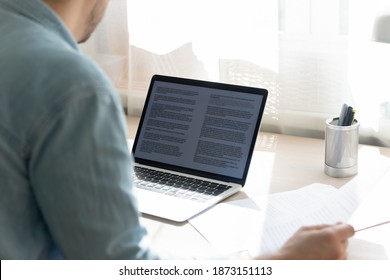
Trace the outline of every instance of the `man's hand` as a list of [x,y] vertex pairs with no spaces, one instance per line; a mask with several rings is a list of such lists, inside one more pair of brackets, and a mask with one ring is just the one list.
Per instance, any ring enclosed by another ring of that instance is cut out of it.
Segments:
[[299,229],[282,247],[279,251],[274,254],[263,256],[259,256],[258,259],[295,259],[299,260],[310,259],[320,260],[331,259],[347,259],[346,251],[348,244],[348,239],[354,235],[355,231],[353,227],[349,225],[341,223],[339,223],[332,225],[326,225],[306,226]]

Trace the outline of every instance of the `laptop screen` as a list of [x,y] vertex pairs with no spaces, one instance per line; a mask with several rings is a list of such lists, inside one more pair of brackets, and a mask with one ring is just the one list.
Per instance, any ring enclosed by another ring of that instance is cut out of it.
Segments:
[[133,148],[135,162],[216,179],[225,179],[230,178],[232,182],[244,183],[245,181],[267,97],[267,91],[263,89],[203,81],[155,75],[152,79],[141,118]]

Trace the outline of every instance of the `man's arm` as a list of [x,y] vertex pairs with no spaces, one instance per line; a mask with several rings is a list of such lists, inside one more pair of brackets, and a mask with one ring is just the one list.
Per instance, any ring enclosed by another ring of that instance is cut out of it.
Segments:
[[[137,208],[130,179],[130,169],[131,161],[126,142],[125,125],[122,109],[118,101],[112,94],[102,93],[97,94],[81,92],[81,96],[66,101],[61,107],[60,111],[52,116],[44,126],[37,139],[30,164],[30,171],[32,184],[38,203],[53,239],[66,258],[75,259],[141,259],[156,258],[145,243],[146,233],[144,228],[140,225]],[[79,91],[91,89],[85,88]]]

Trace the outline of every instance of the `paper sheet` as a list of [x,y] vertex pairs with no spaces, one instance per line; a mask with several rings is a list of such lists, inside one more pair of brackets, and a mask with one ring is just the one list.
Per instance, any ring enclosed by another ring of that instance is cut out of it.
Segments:
[[[331,224],[338,222],[347,222],[355,210],[361,202],[360,197],[355,195],[353,188],[347,188],[340,190],[328,186],[328,190],[325,185],[314,184],[292,192],[280,194],[270,198],[270,205],[273,207],[281,207],[282,205],[279,200],[289,203],[294,210],[280,213],[274,218],[269,215],[264,226],[263,237],[258,246],[261,250],[256,250],[256,248],[247,248],[252,254],[261,253],[268,253],[276,250],[281,247],[286,240],[300,227],[304,225]],[[290,200],[294,197],[294,201]]]
[[357,229],[369,226],[386,221],[390,220],[390,172],[388,172],[374,189],[368,194],[365,199],[354,213],[349,222]]
[[[390,220],[390,172],[388,172],[381,181],[359,206],[353,214],[348,222],[357,230]],[[354,246],[350,246],[350,254],[359,257],[358,252],[363,250],[368,251],[366,246],[376,246],[375,254],[372,258],[379,259],[390,259],[390,224],[382,224],[382,225],[357,232],[354,237],[353,242]]]
[[[249,199],[247,198],[238,202],[220,203],[210,210],[195,217],[189,221],[204,237],[220,251],[228,253],[247,250],[251,254],[266,253],[277,249],[301,226],[322,223],[331,223],[348,220],[359,203],[355,196],[351,195],[352,188],[340,191],[331,186],[322,184],[313,184],[297,190]],[[259,209],[247,208],[244,205],[253,205],[257,205]]]

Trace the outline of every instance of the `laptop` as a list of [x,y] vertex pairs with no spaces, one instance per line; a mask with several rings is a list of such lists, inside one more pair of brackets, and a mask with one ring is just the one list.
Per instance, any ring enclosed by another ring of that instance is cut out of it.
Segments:
[[241,190],[245,183],[268,94],[266,89],[257,88],[168,76],[156,75],[152,78],[132,149],[134,161],[132,176],[138,199],[140,212],[146,214],[178,222],[183,222]]

